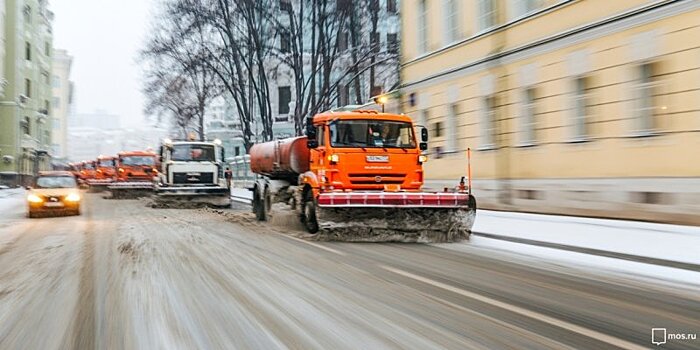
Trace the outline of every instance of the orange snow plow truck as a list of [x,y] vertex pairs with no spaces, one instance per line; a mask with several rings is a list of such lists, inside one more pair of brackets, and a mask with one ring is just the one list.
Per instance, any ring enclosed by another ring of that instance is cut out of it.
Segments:
[[154,189],[154,178],[158,176],[157,156],[154,152],[144,151],[127,151],[118,153],[116,161],[117,168],[116,173],[116,181],[109,186],[113,198],[120,199],[143,197],[152,194]]
[[416,136],[416,127],[408,116],[368,111],[326,112],[307,119],[306,136],[278,140],[254,145],[250,151],[250,167],[257,177],[253,185],[253,210],[259,221],[269,220],[279,208],[272,203],[280,202],[287,203],[297,214],[308,232],[317,235],[319,239],[355,241],[450,242],[467,238],[473,225],[476,212],[476,201],[462,177],[453,190],[423,191],[424,176],[423,164],[428,158],[421,152],[427,149],[428,130],[420,126],[420,142]]

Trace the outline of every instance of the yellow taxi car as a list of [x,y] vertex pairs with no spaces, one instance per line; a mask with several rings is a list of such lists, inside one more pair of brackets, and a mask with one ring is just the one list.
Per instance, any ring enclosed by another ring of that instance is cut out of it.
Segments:
[[80,215],[81,196],[76,178],[71,172],[65,171],[45,171],[38,174],[33,186],[28,187],[27,199],[28,209],[28,217],[33,218],[43,214],[65,214]]

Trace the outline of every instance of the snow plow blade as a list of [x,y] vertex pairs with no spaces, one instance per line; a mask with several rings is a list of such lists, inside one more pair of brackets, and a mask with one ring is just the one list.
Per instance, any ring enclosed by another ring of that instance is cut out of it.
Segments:
[[316,215],[321,239],[363,242],[454,242],[469,238],[476,213],[476,202],[473,196],[466,193],[449,193],[445,192],[427,193],[396,192],[364,193],[352,192],[354,193],[323,193],[319,195]]
[[151,206],[155,208],[180,208],[185,209],[189,208],[212,207],[221,208],[230,206],[231,202],[229,189],[220,187],[210,186],[184,187],[155,187],[155,194],[153,202]]
[[87,181],[88,187],[89,192],[93,193],[102,192],[106,190],[107,190],[108,186],[112,184],[114,180],[97,180],[93,179]]
[[113,199],[133,199],[150,196],[154,192],[154,187],[153,182],[147,181],[141,182],[119,182],[113,183],[108,186],[108,189],[111,193]]

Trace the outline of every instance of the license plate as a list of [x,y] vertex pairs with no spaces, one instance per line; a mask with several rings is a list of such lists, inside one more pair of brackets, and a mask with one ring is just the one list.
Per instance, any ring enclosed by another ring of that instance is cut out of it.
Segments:
[[59,202],[49,202],[44,204],[45,207],[63,207],[64,205],[63,203]]
[[366,156],[366,158],[367,162],[376,163],[382,163],[389,162],[389,156]]

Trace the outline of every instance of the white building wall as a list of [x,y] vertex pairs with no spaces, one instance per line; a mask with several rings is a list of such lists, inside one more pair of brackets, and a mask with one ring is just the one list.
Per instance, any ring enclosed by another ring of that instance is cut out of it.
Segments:
[[51,115],[53,120],[52,131],[53,154],[59,158],[64,158],[67,154],[68,120],[72,106],[71,95],[72,84],[70,80],[70,75],[73,58],[64,50],[54,50],[52,69],[53,70],[51,80],[52,88]]

